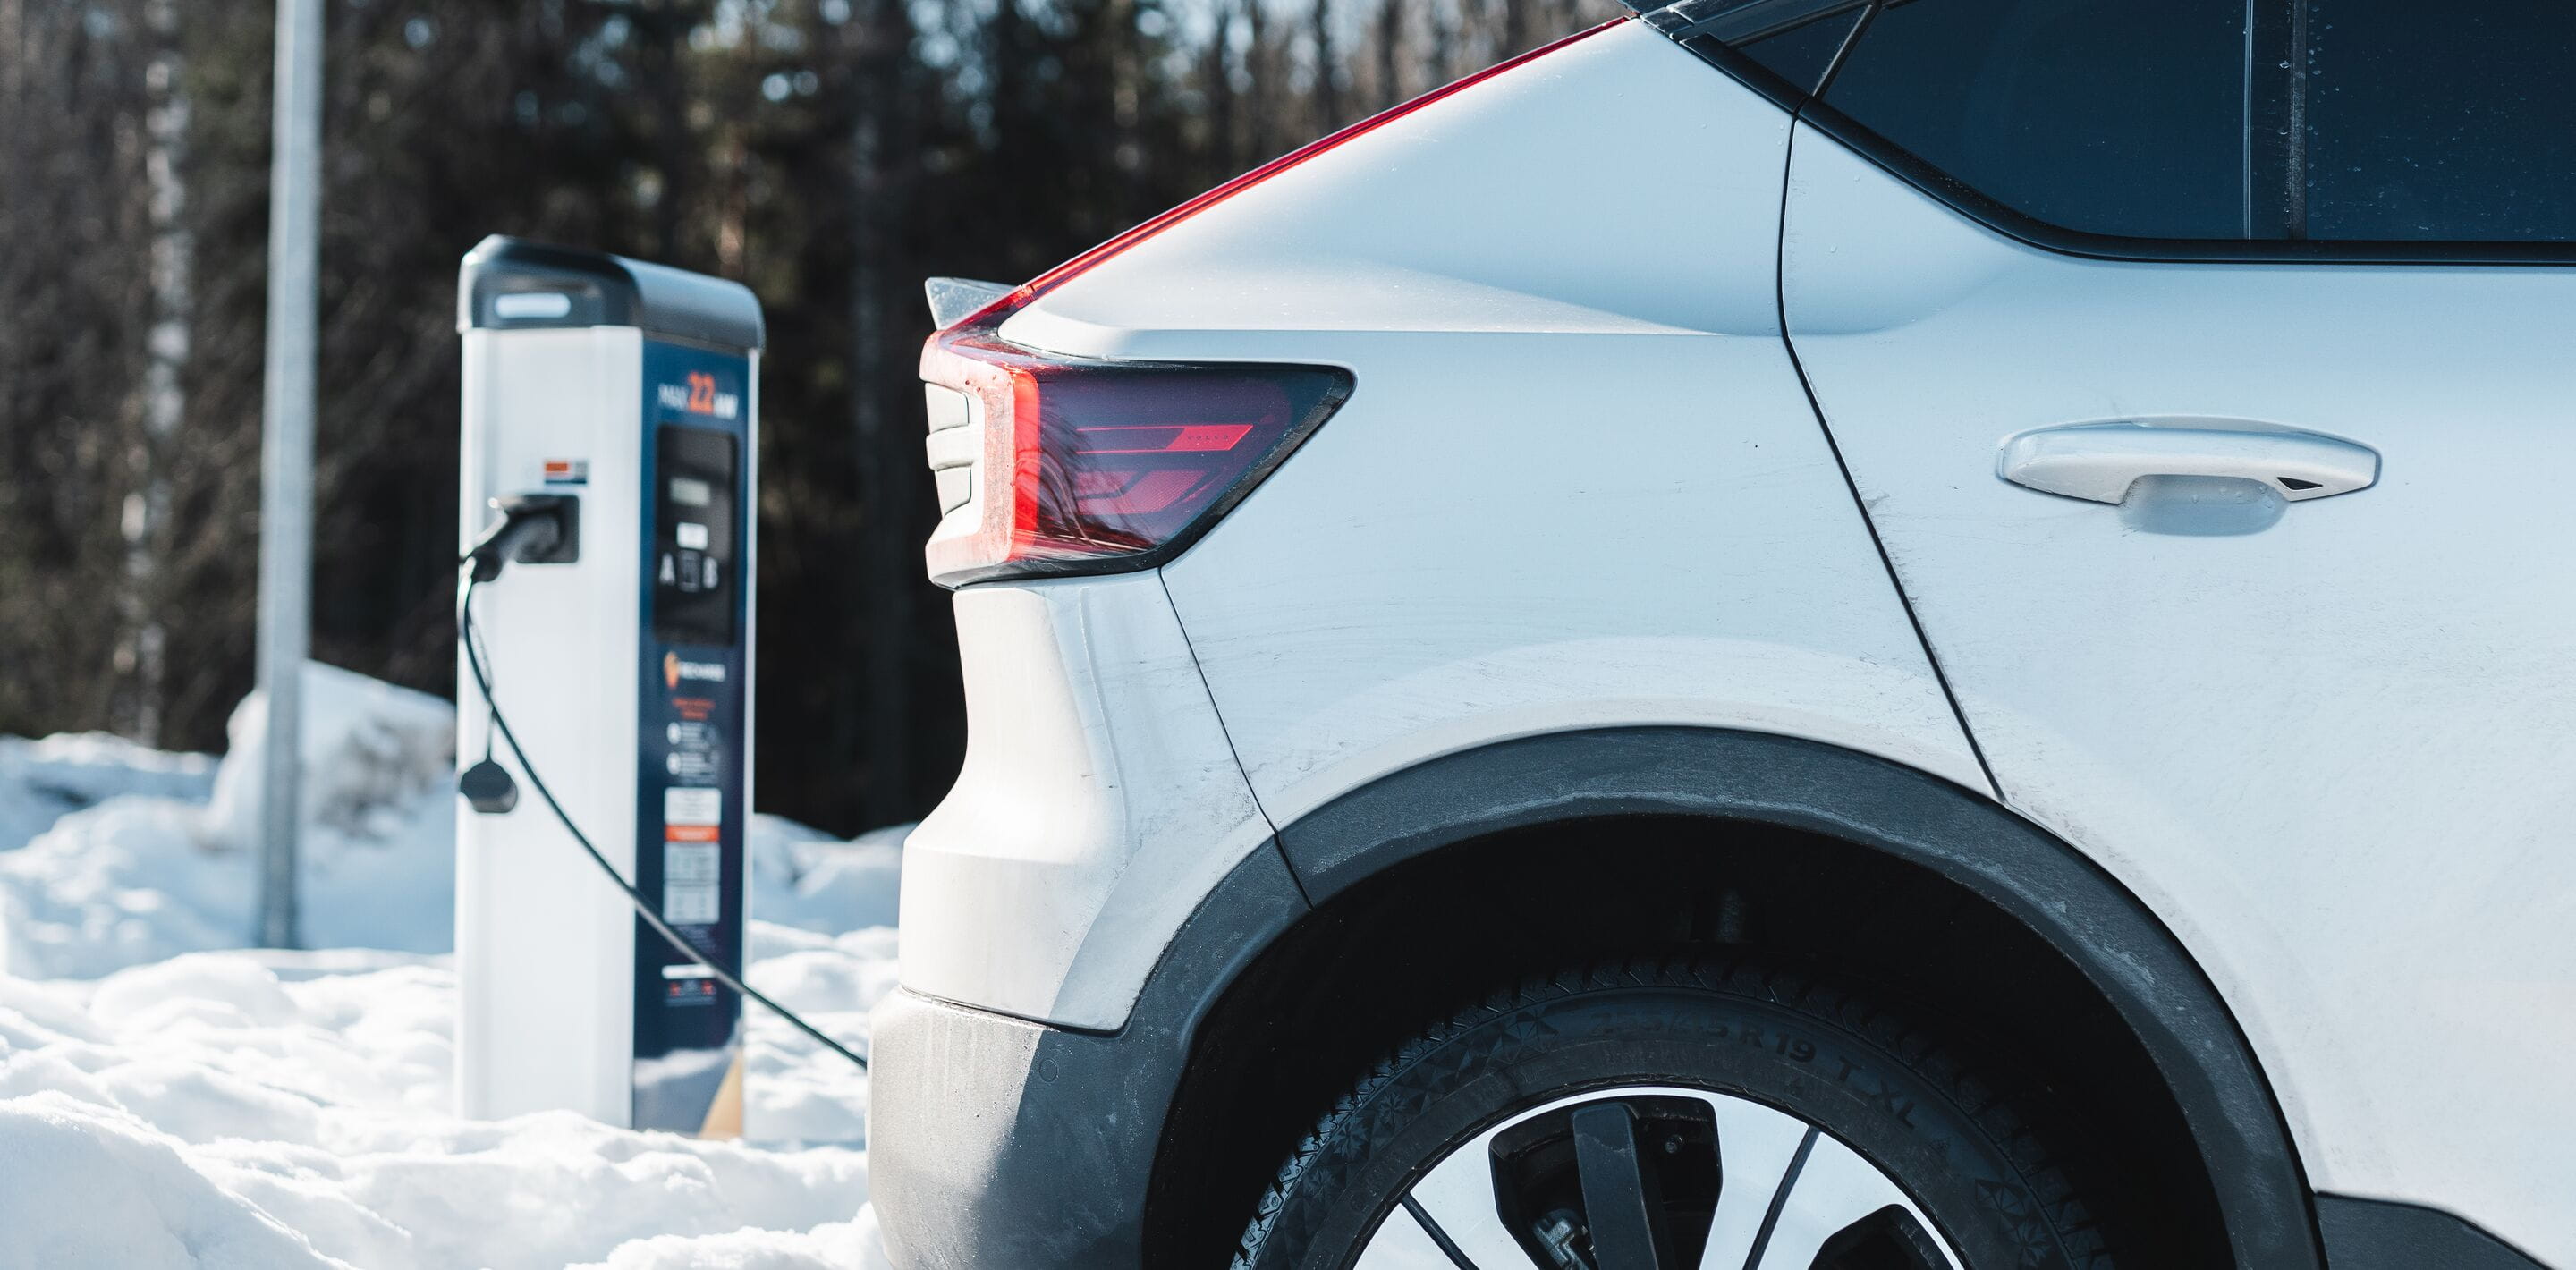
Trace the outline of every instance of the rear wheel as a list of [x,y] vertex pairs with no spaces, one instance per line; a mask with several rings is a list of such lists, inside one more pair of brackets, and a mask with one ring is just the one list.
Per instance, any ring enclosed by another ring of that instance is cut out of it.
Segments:
[[2023,1093],[2006,1080],[1976,1074],[1931,1033],[1856,992],[1800,972],[1750,962],[1617,962],[1536,982],[1452,1018],[1410,1041],[1342,1098],[1282,1169],[1243,1239],[1235,1270],[2111,1270],[2089,1213],[2029,1124]]

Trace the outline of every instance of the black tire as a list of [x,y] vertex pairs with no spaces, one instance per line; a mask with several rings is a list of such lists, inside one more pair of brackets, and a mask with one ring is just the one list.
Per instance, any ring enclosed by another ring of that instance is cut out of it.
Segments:
[[1348,1270],[1378,1225],[1421,1175],[1455,1148],[1513,1113],[1593,1090],[1662,1084],[1736,1095],[1794,1115],[1853,1149],[1908,1192],[1968,1270],[2112,1270],[2092,1216],[2024,1114],[2036,1093],[2005,1077],[1977,1072],[1936,1034],[1854,990],[1802,971],[1759,962],[1675,959],[1614,962],[1559,974],[1498,994],[1407,1041],[1340,1098],[1279,1172],[1242,1237],[1234,1270]]

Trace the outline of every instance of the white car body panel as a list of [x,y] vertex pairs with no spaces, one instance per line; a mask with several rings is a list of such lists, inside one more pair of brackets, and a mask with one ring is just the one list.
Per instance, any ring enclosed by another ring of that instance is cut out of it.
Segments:
[[1248,793],[1158,578],[1150,572],[1104,578],[971,588],[955,596],[971,740],[953,792],[907,839],[900,909],[903,983],[916,992],[1066,1026],[1115,1029],[1170,936],[1233,865],[1268,842],[1270,831]]
[[[2447,1207],[2556,1264],[2576,1264],[2576,1093],[2563,1077],[2576,1040],[2576,893],[2562,882],[2576,803],[2575,505],[2525,477],[2576,462],[2576,276],[2561,268],[2124,263],[2059,256],[1991,234],[1818,133],[1802,130],[1793,151],[1783,281],[1792,339],[1886,548],[2008,803],[2089,853],[2157,911],[2218,983],[2266,1066],[2317,1189]],[[2385,462],[2370,489],[2283,506],[2267,529],[2211,536],[2155,531],[2154,509],[2055,498],[1997,478],[1997,449],[2025,431],[2090,420],[2224,419],[2324,433],[2375,449]]]
[[1776,338],[1712,337],[1483,337],[1373,340],[1347,350],[1362,387],[1295,459],[1166,572],[1175,603],[1252,785],[1273,821],[1285,825],[1355,786],[1443,754],[1513,737],[1590,727],[1674,724],[1793,734],[1879,755],[1981,790],[1984,783]]

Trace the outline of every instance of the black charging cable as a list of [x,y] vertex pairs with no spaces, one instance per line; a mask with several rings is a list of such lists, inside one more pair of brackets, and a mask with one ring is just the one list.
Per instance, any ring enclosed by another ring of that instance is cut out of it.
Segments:
[[[722,966],[667,924],[649,901],[598,850],[556,799],[515,737],[493,695],[491,677],[479,650],[471,603],[477,586],[498,576],[502,563],[545,541],[542,531],[513,531],[525,519],[554,513],[516,512],[503,505],[505,520],[486,535],[458,564],[466,574],[459,605],[460,640],[493,727],[554,817],[600,870],[627,898],[638,915],[669,945],[743,997],[766,1008],[864,1071],[869,1061],[746,983],[738,974]],[[488,757],[460,779],[460,788],[480,811],[489,801],[505,812],[515,801],[515,786],[508,773]]]

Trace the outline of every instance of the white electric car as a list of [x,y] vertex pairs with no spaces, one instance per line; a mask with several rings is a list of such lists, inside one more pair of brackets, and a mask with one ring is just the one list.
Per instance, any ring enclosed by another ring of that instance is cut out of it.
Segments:
[[1939,1270],[2497,1270],[2576,1260],[2576,504],[2552,477],[2576,462],[2576,19],[2541,0],[1683,0],[1589,31],[1305,148],[961,315],[954,283],[924,362],[941,521],[927,562],[955,595],[972,737],[956,789],[909,840],[903,891],[903,988],[876,1015],[872,1193],[904,1270]]

